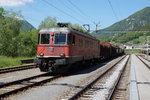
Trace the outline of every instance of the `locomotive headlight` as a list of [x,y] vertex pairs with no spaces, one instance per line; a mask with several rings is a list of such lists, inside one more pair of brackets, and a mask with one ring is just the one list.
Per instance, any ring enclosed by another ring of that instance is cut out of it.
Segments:
[[64,55],[66,54],[62,53],[61,52],[60,57],[64,58],[66,56]]
[[38,55],[43,56],[44,56],[44,53],[41,53]]

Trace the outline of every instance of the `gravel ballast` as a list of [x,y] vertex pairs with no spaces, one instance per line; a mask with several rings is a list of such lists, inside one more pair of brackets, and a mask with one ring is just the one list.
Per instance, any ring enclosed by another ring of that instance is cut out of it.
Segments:
[[109,62],[103,63],[100,64],[94,67],[92,67],[77,73],[72,75],[63,77],[50,83],[48,83],[42,86],[34,88],[31,89],[23,92],[23,93],[16,95],[13,96],[6,99],[17,100],[59,100],[64,99],[68,96],[67,95],[71,94],[71,91],[74,90],[78,89],[83,88],[85,84],[86,84],[92,80],[92,78],[95,78],[97,74],[105,70],[111,66],[113,64],[121,58],[117,58]]

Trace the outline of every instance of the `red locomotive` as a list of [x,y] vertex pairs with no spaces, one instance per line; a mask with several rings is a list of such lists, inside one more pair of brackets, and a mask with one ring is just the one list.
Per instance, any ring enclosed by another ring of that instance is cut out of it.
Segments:
[[[92,36],[87,33],[81,32],[72,28],[68,27],[67,28],[67,24],[58,23],[59,27],[49,28],[45,28],[40,30],[39,35],[38,42],[37,57],[38,59],[36,63],[38,67],[39,67],[41,71],[50,72],[66,72],[70,67],[71,69],[71,64],[82,62],[98,60],[99,59],[102,57],[106,58],[110,57],[112,53],[109,47],[106,48],[108,49],[104,48],[102,50],[102,46],[106,46],[105,44],[101,45],[98,44],[100,44],[99,40]],[[109,51],[109,55],[106,54],[108,53],[107,50]],[[102,51],[105,50],[106,50],[106,51]]]

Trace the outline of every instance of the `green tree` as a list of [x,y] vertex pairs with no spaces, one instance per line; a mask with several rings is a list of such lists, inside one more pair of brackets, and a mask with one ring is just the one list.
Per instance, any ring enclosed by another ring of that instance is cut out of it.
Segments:
[[35,29],[33,29],[31,30],[32,36],[31,35],[32,43],[32,54],[31,52],[32,56],[36,55],[37,51],[38,37],[38,33],[39,31]]
[[31,34],[30,33],[25,31],[21,31],[19,35],[16,37],[18,42],[17,45],[18,47],[17,52],[18,56],[30,56],[31,54],[32,49],[31,51],[32,47],[31,48],[32,43]]
[[83,27],[78,24],[75,24],[69,23],[68,27],[71,27],[78,30],[83,32],[87,32]]
[[[7,11],[3,11],[5,10],[2,8],[0,10],[0,16],[1,14],[0,21],[0,53],[1,55],[12,56],[17,56],[17,53],[15,52],[17,49],[17,44],[16,46],[17,40],[16,42],[16,37],[19,33],[20,28],[22,24],[21,24],[19,20],[13,17],[9,16],[7,16]],[[18,14],[17,12],[13,12],[11,12],[15,14],[16,13],[16,17]]]
[[38,29],[52,27],[56,27],[57,26],[56,22],[56,18],[54,16],[53,18],[49,16],[45,18],[40,24]]
[[20,34],[16,37],[18,42],[17,43],[18,49],[17,47],[17,52],[18,56],[35,56],[36,54],[37,48],[38,34],[38,30],[34,29],[30,31],[26,31],[20,30]]
[[5,21],[5,17],[4,19],[5,12],[3,8],[0,8],[0,54],[3,54],[2,50],[3,52],[2,48],[5,46],[3,45],[4,43],[3,39],[4,41],[3,36],[4,34],[5,36],[4,32],[5,34],[5,29],[4,31],[5,26],[4,26],[6,22]]
[[5,13],[4,9],[2,8],[0,8],[0,17],[2,17]]

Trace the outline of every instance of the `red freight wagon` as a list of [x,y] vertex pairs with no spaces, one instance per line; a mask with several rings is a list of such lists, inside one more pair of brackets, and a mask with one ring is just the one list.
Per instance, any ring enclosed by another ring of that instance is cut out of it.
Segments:
[[102,43],[100,43],[100,57],[101,59],[105,59],[109,57],[110,53],[110,49],[109,46],[106,45]]
[[101,49],[103,49],[99,51],[103,51],[99,53],[101,53],[101,56],[105,57],[103,58],[107,58],[111,57],[112,52],[112,48],[110,43],[106,42],[104,42],[99,45],[101,45]]
[[112,48],[112,57],[116,56],[118,52],[117,52],[118,50],[117,46],[113,44],[111,44]]

